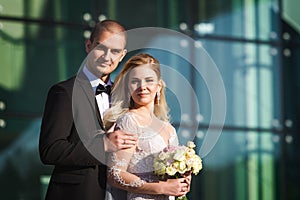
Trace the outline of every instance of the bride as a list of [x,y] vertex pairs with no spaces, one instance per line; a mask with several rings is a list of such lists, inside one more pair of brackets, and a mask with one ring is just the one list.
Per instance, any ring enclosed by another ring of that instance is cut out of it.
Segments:
[[[159,62],[155,58],[148,54],[143,53],[134,56],[127,61],[119,74],[116,78],[112,92],[112,107],[104,114],[104,123],[107,130],[114,124],[116,129],[120,129],[132,134],[132,137],[138,137],[138,142],[135,147],[111,153],[108,157],[108,183],[106,195],[106,199],[111,200],[118,200],[122,199],[133,200],[144,200],[148,199],[163,200],[175,199],[174,196],[184,196],[190,189],[191,176],[177,179],[159,180],[153,172],[153,162],[154,154],[159,152],[168,145],[178,145],[178,138],[174,127],[169,123],[168,112],[168,108],[165,97],[165,85],[161,77],[160,67]],[[122,143],[127,144],[126,139]],[[125,189],[128,193],[123,193]]]

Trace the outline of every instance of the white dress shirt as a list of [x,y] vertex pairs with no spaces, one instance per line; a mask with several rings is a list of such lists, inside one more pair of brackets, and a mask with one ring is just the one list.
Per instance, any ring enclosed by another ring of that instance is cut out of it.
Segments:
[[[89,80],[93,89],[94,93],[96,92],[96,89],[99,84],[101,84],[105,86],[108,85],[112,85],[112,83],[110,79],[109,79],[107,84],[104,83],[104,82],[89,71],[86,66],[84,66],[83,71]],[[103,119],[103,113],[108,109],[110,104],[109,99],[109,95],[103,92],[100,94],[96,95],[96,98],[100,114]]]

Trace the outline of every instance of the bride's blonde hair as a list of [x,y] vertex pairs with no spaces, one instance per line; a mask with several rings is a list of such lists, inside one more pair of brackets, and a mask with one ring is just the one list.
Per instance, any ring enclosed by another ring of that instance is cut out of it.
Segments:
[[156,73],[158,80],[161,84],[161,88],[159,92],[160,96],[156,95],[154,101],[154,115],[158,118],[164,121],[169,121],[169,109],[166,101],[165,92],[165,83],[161,78],[161,74],[160,65],[157,59],[149,54],[145,53],[140,53],[130,58],[125,64],[121,71],[117,76],[115,80],[114,85],[112,89],[111,104],[111,108],[107,110],[104,114],[103,120],[105,129],[107,130],[113,125],[119,117],[133,107],[134,103],[131,97],[128,87],[128,81],[129,73],[133,68],[138,67],[142,65],[149,64],[154,72]]

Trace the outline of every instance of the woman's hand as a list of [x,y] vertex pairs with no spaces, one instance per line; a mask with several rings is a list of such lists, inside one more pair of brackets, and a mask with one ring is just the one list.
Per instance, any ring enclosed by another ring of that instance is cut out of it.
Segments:
[[186,183],[188,184],[187,191],[188,193],[190,190],[192,176],[190,173],[189,175],[184,177]]
[[161,181],[162,185],[161,190],[162,190],[162,194],[170,196],[183,196],[187,194],[189,192],[190,188],[190,179],[186,178],[179,178],[177,179],[167,179],[167,181]]
[[184,177],[185,181],[188,185],[188,191],[190,191],[190,188],[192,176],[192,172],[191,171],[189,172],[185,172],[187,173],[183,174],[183,179]]

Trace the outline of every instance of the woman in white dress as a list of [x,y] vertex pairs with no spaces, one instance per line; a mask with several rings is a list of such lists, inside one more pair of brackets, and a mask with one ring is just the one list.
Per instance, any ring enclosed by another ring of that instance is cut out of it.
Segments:
[[[191,176],[178,179],[170,179],[163,181],[159,180],[153,172],[153,159],[155,154],[159,152],[168,145],[178,145],[178,140],[177,135],[173,126],[169,123],[168,108],[165,97],[165,85],[161,77],[160,67],[159,62],[155,58],[148,54],[143,53],[134,56],[127,61],[119,74],[116,78],[112,92],[112,107],[104,114],[104,123],[108,130],[114,123],[116,128],[121,129],[128,133],[132,133],[133,137],[138,137],[138,142],[135,147],[115,152],[108,156],[108,178],[107,199],[147,200],[145,199],[165,200],[174,199],[174,196],[184,196],[190,189]],[[120,192],[115,192],[114,187],[128,191],[126,195]]]

